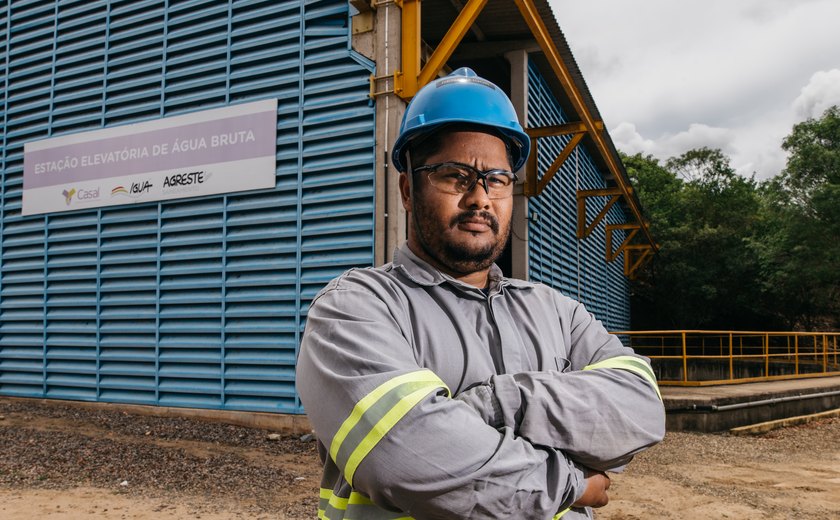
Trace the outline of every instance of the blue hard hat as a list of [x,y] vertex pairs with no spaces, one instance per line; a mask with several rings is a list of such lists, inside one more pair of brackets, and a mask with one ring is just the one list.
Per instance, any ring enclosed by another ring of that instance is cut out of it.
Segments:
[[404,162],[405,152],[411,141],[444,125],[454,123],[465,123],[486,126],[496,130],[506,139],[513,159],[513,171],[519,170],[527,159],[530,149],[530,140],[520,124],[514,108],[508,97],[498,86],[478,76],[472,69],[464,67],[456,70],[447,76],[429,83],[420,90],[406,108],[400,127],[400,132],[392,151],[392,161],[398,171],[405,171],[406,166]]

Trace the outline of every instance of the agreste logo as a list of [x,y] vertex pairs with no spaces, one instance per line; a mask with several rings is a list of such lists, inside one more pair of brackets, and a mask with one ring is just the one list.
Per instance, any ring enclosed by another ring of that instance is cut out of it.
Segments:
[[164,179],[163,186],[165,188],[188,186],[196,184],[203,184],[205,181],[205,172],[201,171],[194,171],[196,172],[181,173],[168,176]]

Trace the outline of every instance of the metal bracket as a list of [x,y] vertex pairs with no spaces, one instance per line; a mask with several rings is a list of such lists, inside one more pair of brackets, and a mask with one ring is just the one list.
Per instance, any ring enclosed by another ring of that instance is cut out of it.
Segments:
[[372,1],[366,0],[349,0],[349,3],[361,13],[371,12],[377,8],[379,4]]
[[[631,241],[641,228],[640,224],[634,224],[608,224],[605,226],[606,236],[606,262],[613,262],[630,244]],[[622,230],[629,231],[622,242],[617,249],[613,252],[612,243],[613,230]]]
[[[391,75],[376,76],[371,73],[369,81],[370,84],[369,97],[374,100],[378,95],[390,94],[395,93],[398,83],[398,74],[400,74],[396,72]],[[376,90],[376,86],[377,82],[384,80],[389,80],[389,79],[393,80],[394,89],[388,90],[382,90],[380,91]]]
[[[625,247],[624,268],[624,274],[632,279],[635,278],[635,275],[639,268],[648,260],[652,258],[654,250],[651,245],[643,244],[641,245],[631,245]],[[634,256],[638,256],[635,258],[631,258]]]
[[[568,158],[573,150],[586,134],[588,130],[584,123],[576,122],[559,125],[529,128],[525,130],[531,139],[531,153],[526,167],[525,182],[523,193],[527,196],[539,196]],[[538,168],[537,161],[539,141],[540,138],[565,135],[573,134],[571,140],[566,144],[561,152],[548,168],[541,179],[538,179]],[[603,123],[599,122],[595,124],[598,130],[603,129]]]
[[[609,188],[611,189],[580,190],[576,193],[577,205],[577,238],[580,239],[586,238],[595,228],[605,216],[611,207],[622,197],[623,193],[619,188]],[[598,214],[589,225],[586,224],[586,199],[595,196],[609,196],[610,198]]]

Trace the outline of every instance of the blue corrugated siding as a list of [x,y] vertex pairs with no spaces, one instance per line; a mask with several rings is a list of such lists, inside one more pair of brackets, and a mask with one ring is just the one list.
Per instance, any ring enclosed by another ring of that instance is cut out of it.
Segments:
[[[0,394],[227,409],[302,412],[294,386],[294,364],[309,302],[324,283],[349,267],[373,264],[374,161],[374,111],[368,99],[369,64],[350,50],[347,1],[79,1],[14,1],[0,13],[0,56],[4,69],[0,116],[3,121],[0,238]],[[27,141],[267,98],[278,98],[276,188],[253,192],[22,218],[21,213],[23,143]]]
[[[603,222],[584,240],[576,239],[576,190],[605,188],[606,184],[590,155],[582,146],[578,146],[540,196],[531,198],[529,202],[531,217],[529,225],[529,271],[531,280],[547,284],[580,301],[611,330],[626,330],[629,326],[629,285],[623,274],[623,255],[610,264],[605,261],[605,230]],[[528,127],[554,125],[569,122],[539,71],[530,64],[528,92]],[[539,171],[544,172],[569,140],[569,135],[540,139],[538,157]],[[595,217],[606,202],[606,198],[592,198],[586,203],[589,222]],[[613,206],[604,220],[613,224],[624,223],[624,217],[620,208]],[[614,243],[623,239],[624,233],[616,230],[613,237]]]

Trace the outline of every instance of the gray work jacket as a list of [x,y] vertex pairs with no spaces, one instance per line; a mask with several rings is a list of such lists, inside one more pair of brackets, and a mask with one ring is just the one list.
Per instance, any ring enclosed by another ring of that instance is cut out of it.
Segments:
[[583,494],[587,471],[620,468],[640,451],[660,441],[664,435],[664,411],[648,361],[622,345],[582,305],[547,286],[503,277],[497,265],[491,268],[489,290],[485,292],[451,278],[424,262],[403,245],[395,254],[394,261],[378,268],[352,269],[329,283],[311,303],[297,366],[297,388],[318,440],[324,468],[319,507],[319,518],[514,519],[592,518],[590,509],[567,509]]

